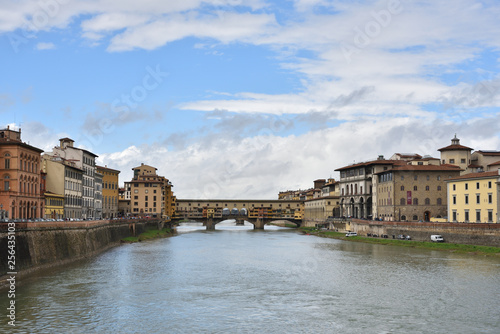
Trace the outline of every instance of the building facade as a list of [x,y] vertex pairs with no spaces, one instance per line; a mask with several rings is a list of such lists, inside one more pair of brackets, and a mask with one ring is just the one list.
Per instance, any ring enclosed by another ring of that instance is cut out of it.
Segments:
[[59,157],[66,161],[74,163],[75,166],[83,170],[82,195],[82,219],[89,219],[94,218],[96,214],[95,207],[95,181],[96,165],[95,160],[98,155],[83,149],[74,147],[74,141],[69,138],[62,138],[60,141],[60,145],[53,148],[52,156]]
[[372,181],[376,173],[390,169],[395,165],[405,165],[407,161],[401,160],[385,160],[383,156],[379,156],[377,160],[359,163],[343,167],[335,170],[340,172],[339,190],[340,192],[340,217],[347,217],[372,219],[374,215],[377,216],[377,201],[373,201],[376,197],[376,188],[373,187]]
[[102,191],[103,183],[103,175],[100,173],[96,171],[95,176],[94,204],[94,218],[97,219],[102,219],[103,203],[102,199],[103,197]]
[[4,219],[34,219],[44,217],[45,211],[45,203],[42,188],[41,161],[41,153],[44,151],[21,141],[21,129],[18,131],[13,130],[8,127],[0,132],[0,206],[1,214]]
[[500,166],[500,151],[483,150],[479,150],[472,153],[472,164],[476,166],[481,169],[478,171],[496,171]]
[[[45,185],[47,191],[53,194],[62,195],[64,198],[63,219],[82,219],[82,204],[83,174],[83,170],[75,166],[75,163],[71,161],[67,161],[59,157],[53,156],[49,154],[44,154],[42,157],[42,171],[46,174]],[[50,219],[54,217],[46,217]]]
[[500,223],[499,217],[500,203],[500,169],[495,171],[475,173],[471,173],[447,180],[448,198],[448,216],[450,221],[455,222],[488,223]]
[[97,171],[103,175],[102,186],[102,217],[106,219],[111,219],[118,216],[119,188],[119,175],[120,171],[113,169],[111,169],[106,166],[97,166]]
[[50,192],[45,192],[45,214],[43,218],[48,219],[64,219],[64,196],[59,194],[55,194]]
[[409,163],[406,165],[397,165],[387,170],[379,172],[375,174],[374,183],[376,187],[376,197],[377,205],[376,218],[385,221],[430,221],[431,217],[442,218],[447,215],[447,205],[446,200],[447,196],[446,185],[447,180],[460,175],[461,170],[458,166],[450,165],[422,165]]
[[141,166],[133,168],[134,174],[133,179],[129,182],[125,182],[125,200],[130,195],[130,214],[134,216],[147,216],[167,218],[167,215],[170,219],[174,214],[175,210],[175,196],[173,196],[172,188],[173,186],[170,181],[166,178],[157,174],[157,168],[143,164]]

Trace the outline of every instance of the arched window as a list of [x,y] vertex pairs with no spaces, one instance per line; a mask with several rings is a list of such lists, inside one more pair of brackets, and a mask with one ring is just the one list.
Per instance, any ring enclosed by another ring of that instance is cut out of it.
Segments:
[[443,199],[439,198],[437,200],[437,205],[442,205],[442,200]]
[[405,198],[401,198],[400,201],[400,205],[405,205],[406,203],[406,202]]
[[414,191],[417,191],[418,187],[416,186],[414,186]]
[[413,205],[418,205],[418,198],[414,198],[413,201]]
[[431,199],[427,198],[425,200],[425,205],[430,205],[430,200]]
[[415,221],[418,220],[418,216],[417,215],[413,215],[413,219],[411,219]]
[[401,191],[404,191],[404,186],[401,186]]

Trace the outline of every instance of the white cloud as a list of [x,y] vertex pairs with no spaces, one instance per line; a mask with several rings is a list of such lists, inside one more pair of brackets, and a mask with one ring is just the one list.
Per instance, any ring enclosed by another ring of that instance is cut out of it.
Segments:
[[[203,144],[203,138],[198,142],[176,151],[167,151],[162,144],[145,145],[140,147],[131,146],[120,152],[105,154],[100,154],[100,159],[110,166],[121,170],[121,182],[132,179],[132,168],[144,163],[157,167],[159,174],[167,177],[173,182],[176,195],[181,198],[276,198],[279,191],[297,188],[308,188],[312,186],[312,181],[319,178],[339,177],[335,169],[352,163],[374,159],[379,155],[390,157],[393,153],[412,152],[439,158],[439,148],[449,145],[455,133],[459,135],[462,144],[477,149],[500,149],[500,128],[499,115],[487,120],[481,119],[472,120],[466,124],[461,124],[439,120],[430,115],[426,117],[390,117],[374,119],[361,119],[341,124],[336,127],[312,131],[299,136],[282,137],[273,131],[270,126],[251,138],[235,139],[225,136],[218,136],[207,145]],[[478,138],[477,131],[482,131],[482,137]]]
[[35,48],[38,50],[49,50],[54,49],[56,48],[55,44],[48,42],[40,42],[39,44],[38,42]]

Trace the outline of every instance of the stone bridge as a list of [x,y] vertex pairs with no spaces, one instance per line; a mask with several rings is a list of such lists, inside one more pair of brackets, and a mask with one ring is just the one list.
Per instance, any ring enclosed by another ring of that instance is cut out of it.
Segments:
[[174,218],[178,221],[184,219],[201,222],[207,227],[207,230],[214,230],[217,223],[227,220],[235,220],[237,225],[243,225],[245,220],[254,225],[254,229],[264,229],[264,225],[274,221],[282,220],[294,223],[298,226],[302,224],[303,210],[303,201],[267,200],[216,200],[178,199],[176,202],[176,214]]

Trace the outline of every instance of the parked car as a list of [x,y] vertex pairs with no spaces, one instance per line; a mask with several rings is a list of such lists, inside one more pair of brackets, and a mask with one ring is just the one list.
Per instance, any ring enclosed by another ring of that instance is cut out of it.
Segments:
[[357,233],[355,232],[347,232],[346,235],[346,237],[355,236],[357,236]]
[[430,237],[432,242],[444,242],[444,238],[440,235],[431,235]]

